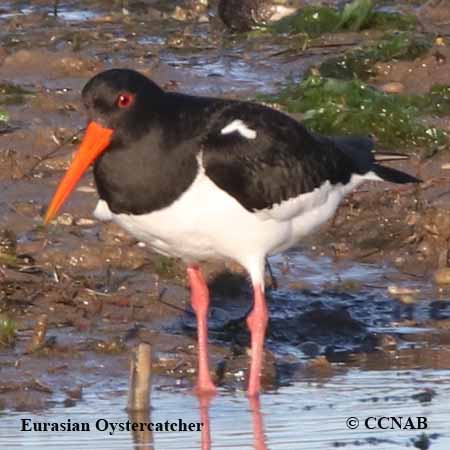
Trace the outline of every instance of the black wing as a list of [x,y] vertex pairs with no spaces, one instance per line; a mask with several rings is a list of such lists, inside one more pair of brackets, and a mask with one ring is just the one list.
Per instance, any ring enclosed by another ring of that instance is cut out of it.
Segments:
[[[211,119],[211,127],[203,143],[203,162],[206,174],[215,184],[232,196],[249,211],[266,209],[284,201],[312,191],[327,181],[332,184],[347,183],[353,173],[367,173],[367,167],[360,169],[354,159],[339,148],[337,143],[331,139],[319,137],[309,132],[298,122],[286,115],[260,105],[249,103],[241,103],[230,106]],[[253,139],[244,136],[238,131],[223,134],[222,130],[235,120],[241,121],[250,130],[257,134]],[[369,154],[369,140],[362,138],[358,142]],[[364,159],[373,161],[373,155]],[[364,166],[370,165],[364,161]]]

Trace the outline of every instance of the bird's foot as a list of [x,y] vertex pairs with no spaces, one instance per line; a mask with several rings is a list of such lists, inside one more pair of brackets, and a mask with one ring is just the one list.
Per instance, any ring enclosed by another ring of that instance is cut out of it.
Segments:
[[193,392],[196,396],[201,397],[212,397],[216,395],[217,393],[217,389],[213,382],[210,379],[206,380],[200,380],[200,378],[197,382],[196,386],[194,387]]

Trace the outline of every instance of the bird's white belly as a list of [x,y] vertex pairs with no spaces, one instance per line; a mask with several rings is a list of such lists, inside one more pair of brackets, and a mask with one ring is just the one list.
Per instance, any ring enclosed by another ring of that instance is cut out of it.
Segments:
[[233,259],[246,266],[268,254],[273,254],[288,248],[313,231],[332,217],[344,195],[367,177],[354,176],[348,184],[334,186],[327,183],[313,191],[282,203],[266,210],[253,213],[242,207],[239,202],[217,186],[201,170],[190,188],[177,200],[166,208],[147,214],[137,215],[112,213],[105,202],[100,200],[93,215],[102,220],[112,220],[124,228],[132,235],[147,244],[158,252],[170,256],[179,257],[189,262],[207,259]]
[[219,188],[203,173],[199,173],[191,187],[176,201],[166,208],[147,214],[137,215],[112,213],[104,201],[100,200],[93,215],[102,220],[112,220],[125,229],[132,235],[162,254],[179,257],[187,261],[193,261],[207,259],[233,259],[246,266],[248,261],[260,258],[271,252],[283,242],[291,238],[291,221],[262,220],[241,206],[235,199]]

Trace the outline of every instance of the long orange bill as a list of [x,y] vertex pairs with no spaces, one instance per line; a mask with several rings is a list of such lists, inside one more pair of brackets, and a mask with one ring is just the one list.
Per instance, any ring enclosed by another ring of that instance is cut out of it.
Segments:
[[59,209],[72,191],[80,178],[90,165],[109,145],[113,131],[112,129],[105,128],[95,122],[90,122],[87,128],[80,146],[69,168],[60,182],[58,187],[45,214],[44,223],[47,224],[55,216]]

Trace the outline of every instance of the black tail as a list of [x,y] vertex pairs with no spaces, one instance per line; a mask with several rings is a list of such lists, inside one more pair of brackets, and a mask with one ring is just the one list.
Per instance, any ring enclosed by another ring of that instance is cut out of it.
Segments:
[[404,172],[388,167],[382,166],[375,163],[372,167],[372,171],[382,179],[385,181],[401,184],[408,183],[419,183],[423,181],[419,179]]
[[340,137],[326,138],[333,142],[343,153],[350,157],[356,169],[361,175],[373,172],[385,181],[402,184],[407,183],[419,183],[421,180],[408,174],[398,170],[380,165],[379,163],[390,161],[405,160],[409,159],[409,155],[391,152],[375,152],[373,148],[374,146],[373,140],[369,137],[345,136],[347,137]]

